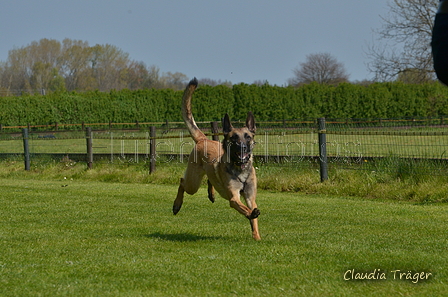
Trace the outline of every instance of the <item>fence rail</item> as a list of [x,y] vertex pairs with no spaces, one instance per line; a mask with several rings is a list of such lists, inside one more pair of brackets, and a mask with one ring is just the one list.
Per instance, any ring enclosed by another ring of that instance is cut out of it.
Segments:
[[[375,121],[339,120],[326,120],[262,122],[258,123],[254,153],[257,162],[301,165],[311,163],[320,165],[321,180],[328,179],[328,167],[349,167],[353,165],[361,166],[372,160],[382,158],[397,158],[408,159],[448,161],[448,126],[441,123],[448,123],[444,118],[422,120],[394,119]],[[194,145],[183,123],[123,123],[57,124],[53,126],[43,125],[28,125],[17,131],[13,130],[23,126],[7,127],[0,127],[0,156],[23,155],[30,160],[46,155],[52,158],[72,158],[86,162],[90,169],[98,159],[106,160],[112,164],[119,162],[135,163],[144,162],[149,164],[150,172],[154,172],[156,164],[162,165],[166,160],[183,162]],[[215,139],[220,136],[218,122],[200,122],[201,129],[211,131],[205,135]],[[115,130],[113,126],[125,128]],[[61,127],[70,127],[62,131]]]
[[[184,122],[171,122],[167,121],[163,122],[140,122],[137,120],[133,122],[117,123],[111,121],[104,123],[60,123],[56,122],[44,124],[34,124],[28,123],[25,125],[15,125],[11,126],[0,124],[0,132],[7,132],[15,130],[20,130],[24,128],[35,131],[62,131],[74,129],[77,130],[83,130],[87,127],[102,129],[122,129],[122,127],[134,129],[139,129],[148,128],[152,126],[158,127],[170,128],[183,127]],[[429,126],[439,125],[443,126],[448,124],[448,115],[432,118],[419,118],[415,117],[394,119],[385,119],[381,118],[373,119],[336,119],[326,118],[326,125],[333,128],[338,127],[345,129],[349,127],[379,128]],[[257,125],[263,127],[275,127],[286,128],[291,127],[295,128],[302,127],[313,127],[317,129],[318,119],[305,119],[301,120],[287,120],[263,122],[257,122]],[[205,121],[196,123],[200,126],[207,127],[210,122]],[[243,125],[245,123],[241,121]]]

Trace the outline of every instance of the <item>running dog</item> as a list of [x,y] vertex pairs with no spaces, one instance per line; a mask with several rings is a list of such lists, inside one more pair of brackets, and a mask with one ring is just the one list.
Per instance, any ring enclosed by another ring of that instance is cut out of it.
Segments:
[[[246,126],[242,128],[233,128],[227,113],[223,120],[223,128],[224,138],[223,142],[209,140],[196,124],[191,111],[191,97],[198,85],[198,81],[194,78],[189,83],[184,92],[182,102],[182,116],[195,143],[195,146],[189,157],[188,166],[184,175],[180,180],[177,196],[173,205],[173,214],[177,214],[181,208],[185,192],[191,195],[195,194],[198,190],[205,173],[208,179],[208,197],[211,202],[215,201],[214,190],[230,202],[230,206],[250,220],[252,231],[252,236],[256,241],[261,239],[258,228],[258,217],[260,213],[256,205],[257,182],[253,161],[252,150],[255,143],[254,138],[256,129],[254,115],[249,111],[246,121]],[[241,202],[240,195],[245,198],[246,206]]]

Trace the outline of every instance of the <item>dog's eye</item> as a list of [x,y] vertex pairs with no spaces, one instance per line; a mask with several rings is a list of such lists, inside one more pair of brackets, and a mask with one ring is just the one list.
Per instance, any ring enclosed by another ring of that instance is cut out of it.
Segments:
[[248,134],[246,132],[245,137],[245,138],[248,142],[249,141],[253,138]]

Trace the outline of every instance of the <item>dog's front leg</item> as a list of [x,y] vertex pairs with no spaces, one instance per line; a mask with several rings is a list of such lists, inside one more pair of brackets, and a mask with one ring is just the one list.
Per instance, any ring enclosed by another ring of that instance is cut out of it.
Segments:
[[246,202],[248,205],[252,210],[251,214],[249,218],[251,224],[252,232],[252,237],[256,240],[261,240],[261,239],[258,228],[258,217],[260,214],[260,212],[255,201],[255,197],[254,195],[252,199],[246,199]]
[[[259,233],[258,226],[258,218],[254,218],[256,219],[250,219],[251,226],[252,230],[252,237],[256,240],[261,240],[261,237]],[[256,210],[258,210],[257,208]]]
[[238,194],[235,194],[230,200],[230,206],[235,209],[240,213],[250,220],[252,231],[252,235],[255,240],[260,240],[261,238],[258,229],[258,219],[257,219],[260,213],[260,211],[256,208],[256,204],[255,203],[255,208],[251,209],[242,203]]
[[258,228],[258,217],[260,213],[259,209],[257,208],[256,199],[256,180],[253,181],[253,182],[246,187],[242,193],[242,194],[245,199],[247,206],[252,210],[251,214],[249,218],[251,224],[252,230],[252,235],[255,240],[259,240],[261,239]]

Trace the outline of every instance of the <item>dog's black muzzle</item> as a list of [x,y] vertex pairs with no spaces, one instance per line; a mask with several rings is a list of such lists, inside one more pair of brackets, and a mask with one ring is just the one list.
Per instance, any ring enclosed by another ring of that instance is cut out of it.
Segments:
[[252,153],[252,147],[250,144],[242,143],[232,143],[231,148],[231,157],[234,164],[239,165],[245,164],[250,161]]

